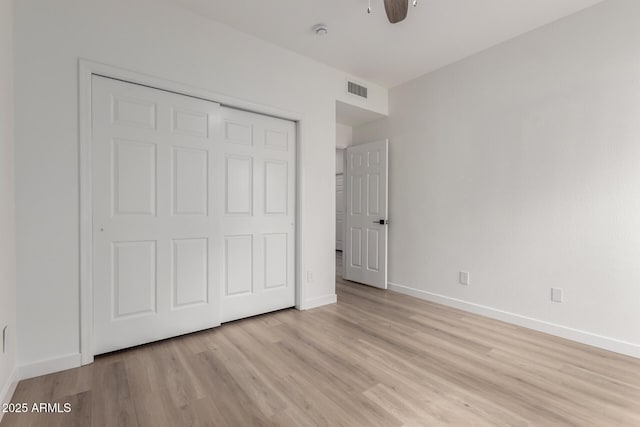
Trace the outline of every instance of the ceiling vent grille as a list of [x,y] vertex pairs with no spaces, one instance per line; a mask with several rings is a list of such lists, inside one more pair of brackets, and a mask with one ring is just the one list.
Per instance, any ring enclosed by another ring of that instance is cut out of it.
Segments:
[[349,93],[350,93],[363,98],[368,98],[368,91],[367,87],[358,84],[351,81],[348,81],[347,88]]

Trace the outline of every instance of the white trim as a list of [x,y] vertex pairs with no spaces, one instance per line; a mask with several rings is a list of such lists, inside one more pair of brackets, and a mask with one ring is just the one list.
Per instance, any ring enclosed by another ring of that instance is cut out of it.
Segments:
[[18,375],[20,380],[23,380],[39,376],[74,368],[81,367],[81,353],[74,353],[65,356],[44,360],[24,365],[20,365],[18,368]]
[[91,122],[92,88],[91,82],[92,68],[90,64],[80,59],[79,66],[79,118],[79,172],[80,192],[79,196],[80,216],[80,241],[79,245],[80,267],[80,352],[82,356],[82,364],[88,364],[93,362],[93,320],[92,251],[93,246],[92,231],[92,201],[91,132],[92,126]]
[[92,127],[91,116],[91,79],[95,74],[215,102],[220,104],[261,114],[273,116],[297,122],[296,173],[297,180],[296,223],[296,306],[299,310],[304,305],[304,293],[302,276],[303,254],[302,246],[303,201],[304,189],[303,185],[304,167],[302,160],[305,118],[304,114],[280,109],[251,102],[226,95],[168,80],[80,58],[78,71],[79,91],[79,118],[80,224],[80,349],[81,365],[93,363],[93,343],[92,339],[93,329],[92,265],[91,251],[93,247],[92,234],[92,204],[91,131]]
[[628,342],[600,335],[529,317],[462,300],[417,289],[389,282],[389,290],[411,296],[420,299],[447,306],[505,322],[552,335],[595,347],[633,357],[640,358],[640,344]]
[[305,290],[303,274],[304,269],[302,267],[304,264],[303,249],[303,215],[304,197],[305,193],[304,188],[304,169],[303,156],[304,144],[301,143],[304,133],[304,121],[301,119],[297,121],[296,132],[298,144],[296,147],[296,217],[295,221],[296,243],[296,252],[295,256],[296,268],[295,274],[296,278],[296,303],[295,307],[299,310],[303,310]]
[[10,403],[13,396],[17,387],[19,381],[18,376],[18,368],[14,368],[7,380],[4,386],[0,391],[0,421],[1,423],[4,414],[1,409],[5,403]]
[[337,294],[331,294],[327,295],[310,299],[310,300],[305,301],[301,309],[302,310],[308,310],[326,305],[333,304],[337,303]]

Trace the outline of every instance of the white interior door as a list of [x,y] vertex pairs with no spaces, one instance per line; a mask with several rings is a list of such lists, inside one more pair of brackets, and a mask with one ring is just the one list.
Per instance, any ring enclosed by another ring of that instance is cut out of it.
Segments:
[[380,141],[349,147],[346,151],[347,158],[346,173],[346,227],[344,255],[344,279],[386,289],[387,287],[387,266],[388,160],[388,141]]
[[224,163],[220,170],[223,174],[219,182],[223,196],[222,206],[223,248],[222,323],[245,317],[294,306],[295,298],[295,123],[289,121],[228,108],[222,108],[222,124],[220,131],[224,154]]
[[291,122],[223,108],[219,104],[94,75],[92,82],[92,170],[94,333],[94,355],[216,326],[222,321],[232,320],[294,305],[295,215],[295,125]]
[[344,246],[344,229],[345,207],[344,178],[344,174],[337,174],[336,177],[336,250],[342,251]]

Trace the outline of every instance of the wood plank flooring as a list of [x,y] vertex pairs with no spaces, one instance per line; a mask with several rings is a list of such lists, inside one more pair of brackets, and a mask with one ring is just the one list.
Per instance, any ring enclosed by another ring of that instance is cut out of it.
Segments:
[[368,426],[566,426],[640,426],[640,360],[634,359],[398,294],[337,280],[339,304],[304,312],[287,310],[227,324],[222,327],[99,357],[91,365],[20,382],[12,402],[71,403],[73,412],[66,414],[6,414],[0,426]]

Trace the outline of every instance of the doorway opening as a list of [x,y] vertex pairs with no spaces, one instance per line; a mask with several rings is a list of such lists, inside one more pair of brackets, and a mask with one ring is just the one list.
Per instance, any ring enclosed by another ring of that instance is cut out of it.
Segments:
[[344,256],[348,239],[346,235],[347,203],[347,184],[346,180],[347,172],[347,155],[349,147],[355,146],[353,136],[355,128],[384,117],[381,114],[339,101],[336,101],[336,152],[335,173],[336,209],[335,218],[336,224],[335,228],[336,232],[335,242],[336,254],[336,276],[341,279],[344,275]]

